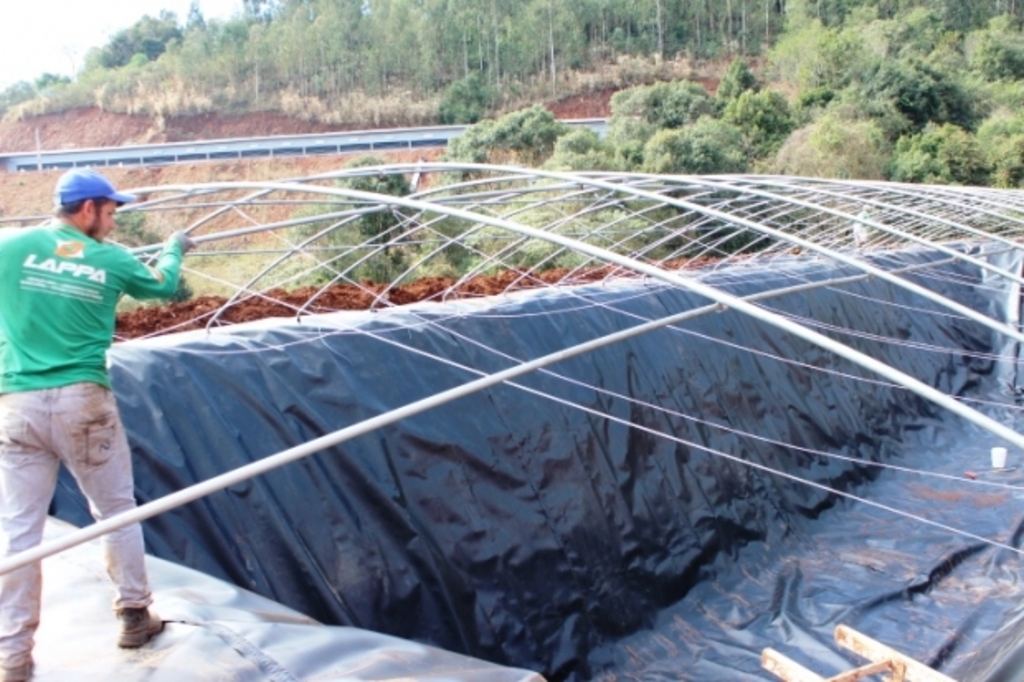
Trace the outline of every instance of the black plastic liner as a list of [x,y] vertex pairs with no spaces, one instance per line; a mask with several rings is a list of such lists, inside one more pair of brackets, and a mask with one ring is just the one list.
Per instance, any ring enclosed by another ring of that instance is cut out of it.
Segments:
[[[943,605],[940,623],[920,624],[899,610],[928,594],[932,574],[956,572],[959,551],[993,560],[994,550],[885,512],[868,514],[824,490],[731,461],[696,447],[706,447],[817,483],[885,500],[917,514],[965,515],[995,533],[1014,528],[1020,517],[1000,504],[970,506],[977,488],[960,486],[932,497],[908,495],[898,474],[778,445],[784,443],[859,459],[931,469],[938,456],[958,476],[965,466],[949,446],[967,447],[972,467],[982,466],[992,439],[907,391],[890,386],[849,363],[775,328],[727,310],[560,363],[551,370],[571,380],[536,372],[520,382],[554,400],[507,385],[442,406],[146,522],[148,550],[272,598],[325,623],[352,625],[427,643],[498,663],[536,670],[554,680],[628,677],[686,679],[772,678],[757,667],[761,647],[794,645],[830,664],[846,660],[830,652],[831,627],[842,619],[873,637],[922,655],[942,647],[934,663],[943,669],[967,664],[965,651],[981,647],[976,628],[990,634],[1014,620],[1004,604]],[[382,313],[348,313],[118,345],[112,353],[113,380],[135,454],[138,497],[144,502],[476,377],[425,353],[489,373],[517,363],[488,348],[524,361],[652,319],[708,303],[684,291],[650,283],[519,294],[492,302],[433,305]],[[1014,364],[977,354],[1013,352],[987,329],[876,279],[763,302],[951,394],[1008,398]],[[905,276],[999,320],[1017,316],[1016,286],[962,264]],[[712,283],[741,295],[856,273],[796,257],[788,266],[739,265],[715,275]],[[1005,589],[1005,571],[1016,573],[1017,558],[1002,557],[999,579],[982,569],[963,577],[983,596]],[[63,479],[54,511],[77,524],[88,521],[73,485]],[[803,591],[808,567],[839,583],[824,601]],[[909,265],[945,260],[943,254],[921,251],[878,256]],[[894,568],[872,551],[887,542],[914,565]],[[1002,255],[1000,265],[1021,270],[1017,257]],[[1003,635],[1003,649],[1016,651],[1016,640]],[[848,552],[871,556],[867,563],[850,560]]]

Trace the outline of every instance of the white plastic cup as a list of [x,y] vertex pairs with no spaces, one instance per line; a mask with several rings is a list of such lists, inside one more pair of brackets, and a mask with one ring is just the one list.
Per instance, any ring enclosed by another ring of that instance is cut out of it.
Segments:
[[991,450],[992,467],[996,469],[1001,469],[1006,467],[1007,452],[1007,448],[1003,447],[993,447]]

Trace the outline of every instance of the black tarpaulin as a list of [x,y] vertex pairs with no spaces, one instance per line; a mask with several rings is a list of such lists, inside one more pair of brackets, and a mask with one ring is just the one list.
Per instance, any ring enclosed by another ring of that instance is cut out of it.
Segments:
[[[793,644],[831,664],[831,628],[842,619],[909,653],[933,652],[940,668],[970,665],[970,654],[1014,616],[993,597],[1006,589],[989,571],[956,558],[973,542],[876,508],[864,509],[806,481],[873,499],[877,495],[905,512],[971,523],[992,534],[1014,533],[1013,492],[982,492],[962,481],[918,484],[862,462],[889,462],[959,475],[983,460],[991,439],[935,406],[803,340],[732,311],[725,310],[574,358],[519,380],[411,417],[147,522],[149,551],[272,598],[325,623],[358,626],[562,679],[702,679],[771,678],[756,666],[761,647]],[[467,368],[488,373],[638,324],[706,304],[699,296],[651,282],[624,282],[374,313],[346,313],[121,344],[112,353],[114,384],[135,454],[138,498],[148,500],[476,378]],[[951,395],[995,401],[976,405],[1010,422],[1014,362],[999,359],[1015,349],[993,332],[881,280],[866,279],[761,302],[765,306],[861,350]],[[1017,319],[1018,288],[967,265],[946,265],[904,275],[998,320]],[[752,262],[717,272],[707,282],[742,295],[856,272],[796,257],[767,269]],[[973,600],[944,604],[942,622],[924,622],[914,609],[935,576],[969,564]],[[946,259],[936,252],[883,253],[877,257],[914,266]],[[59,515],[82,522],[83,510],[65,484],[55,506]],[[980,544],[969,556],[990,561],[997,552]],[[1016,557],[1007,557],[999,569],[1017,578]],[[750,467],[747,462],[789,474],[797,480]],[[1015,256],[992,257],[1019,271]]]

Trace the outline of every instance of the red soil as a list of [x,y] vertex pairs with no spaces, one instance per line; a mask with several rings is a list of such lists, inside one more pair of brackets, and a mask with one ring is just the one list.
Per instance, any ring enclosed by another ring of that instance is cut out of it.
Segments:
[[[365,283],[363,288],[347,285],[335,285],[319,295],[305,311],[312,314],[346,310],[365,310],[377,305],[400,305],[440,299],[447,291],[449,297],[470,298],[490,296],[509,291],[539,287],[560,281],[567,275],[567,270],[555,269],[536,274],[508,271],[495,276],[477,277],[465,282],[456,291],[451,291],[454,280],[437,277],[428,277],[411,284],[398,286],[385,292],[383,286]],[[117,316],[116,338],[127,339],[204,328],[217,310],[228,301],[224,297],[202,296],[188,301],[144,308]],[[266,298],[252,298],[232,304],[215,324],[233,324],[273,317],[294,318],[316,292],[316,288],[308,287],[292,291],[274,290],[265,293]],[[596,281],[609,275],[611,268],[596,268],[583,273],[575,273],[575,282]],[[380,294],[384,302],[377,301]]]
[[[568,270],[557,268],[541,272],[506,271],[496,275],[475,277],[454,288],[455,280],[438,277],[427,277],[407,285],[400,285],[385,291],[385,286],[365,282],[362,287],[340,284],[329,288],[309,303],[317,288],[309,287],[288,291],[278,289],[265,292],[263,298],[251,298],[233,303],[218,319],[214,326],[228,325],[268,318],[295,318],[301,308],[306,315],[346,310],[365,310],[375,307],[402,305],[421,302],[493,296],[509,292],[567,283]],[[227,301],[223,296],[201,296],[188,301],[144,308],[118,315],[116,329],[117,339],[129,339],[204,328],[215,314]],[[571,272],[571,283],[578,284],[600,281],[613,276],[629,276],[617,266],[609,265]],[[699,269],[713,264],[716,259],[705,257],[666,262],[662,266],[670,269]]]
[[[236,116],[227,116],[215,113],[158,120],[148,116],[113,113],[93,108],[84,108],[19,120],[7,120],[0,124],[0,153],[33,151],[37,149],[52,150],[101,147],[257,136],[309,134],[353,129],[358,126],[332,125],[293,118],[274,112],[259,112]],[[609,103],[613,89],[573,96],[547,105],[556,117],[569,119],[606,117],[610,115]]]

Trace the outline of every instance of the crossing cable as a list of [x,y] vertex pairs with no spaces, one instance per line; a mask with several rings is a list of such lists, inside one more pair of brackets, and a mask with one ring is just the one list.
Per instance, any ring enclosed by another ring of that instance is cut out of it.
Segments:
[[[909,375],[821,334],[802,327],[749,301],[694,280],[576,240],[495,218],[487,218],[453,209],[454,216],[486,221],[500,227],[575,249],[599,259],[606,260],[712,299],[712,304],[616,332],[477,379],[371,418],[199,483],[111,518],[80,529],[58,539],[0,560],[0,575],[4,574],[131,524],[142,521],[333,446],[449,402],[472,394],[556,363],[629,338],[715,311],[736,310],[828,350],[886,378],[941,406],[1024,450],[1024,435],[961,403]],[[377,195],[355,191],[324,188],[296,188],[290,185],[273,183],[274,187],[287,191],[298,189],[370,199]],[[243,189],[268,186],[261,183],[224,183],[221,187]],[[395,197],[396,203],[422,208],[422,202]]]

